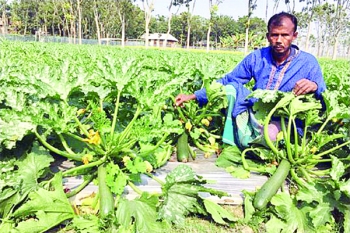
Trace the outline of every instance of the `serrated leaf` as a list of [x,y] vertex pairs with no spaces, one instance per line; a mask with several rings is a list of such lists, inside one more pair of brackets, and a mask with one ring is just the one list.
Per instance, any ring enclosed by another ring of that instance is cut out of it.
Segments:
[[184,223],[185,217],[189,214],[200,214],[207,215],[203,203],[202,199],[199,195],[200,193],[205,192],[210,194],[217,195],[220,197],[227,194],[224,192],[219,191],[202,186],[202,184],[208,183],[197,176],[193,170],[188,166],[183,164],[178,166],[169,173],[165,179],[166,180],[166,184],[162,186],[164,200],[161,205],[159,210],[159,214],[160,218],[165,219],[169,223],[173,223],[181,225]]
[[66,220],[74,217],[74,211],[71,206],[63,190],[62,181],[62,174],[58,172],[51,181],[51,191],[41,188],[28,194],[29,200],[22,205],[12,214],[16,217],[20,217],[24,218],[27,217],[27,220],[23,221],[18,224],[17,229],[21,232],[27,233],[39,232],[43,232],[57,225]]
[[228,225],[228,223],[223,219],[226,219],[232,222],[237,220],[235,217],[226,210],[216,203],[208,199],[204,199],[204,205],[206,209],[206,210],[211,216],[215,222],[224,225]]
[[95,215],[90,215],[86,216],[77,216],[73,218],[72,223],[73,226],[75,230],[77,230],[81,233],[87,233],[98,232],[100,231],[99,226],[99,218]]
[[198,201],[199,197],[198,195],[202,188],[189,184],[174,184],[167,190],[162,204],[159,211],[159,216],[167,221],[167,222],[182,225],[184,224],[185,218],[187,216],[191,213],[197,213],[206,215],[206,211],[200,202]]
[[342,192],[349,197],[350,197],[350,179],[346,180],[345,182],[341,181],[339,183],[339,188]]
[[320,204],[315,206],[310,212],[310,217],[312,218],[312,222],[315,227],[316,228],[320,226],[325,225],[328,223],[332,222],[332,217],[331,213],[333,209],[333,208],[330,207],[328,203],[320,203]]
[[290,195],[286,193],[277,193],[271,200],[271,204],[274,205],[277,215],[282,219],[284,219],[287,224],[286,229],[285,227],[284,232],[296,232],[294,231],[303,232],[312,232],[312,228],[310,226],[307,218],[305,213],[299,209],[297,207],[293,202]]
[[311,185],[306,186],[308,187],[301,187],[299,191],[297,192],[296,196],[297,200],[301,201],[305,201],[307,203],[311,203],[315,201],[321,204],[324,194],[318,190],[313,186]]
[[28,192],[28,191],[36,189],[38,186],[38,180],[41,176],[45,174],[46,169],[51,165],[49,164],[55,160],[53,158],[50,154],[45,148],[41,147],[36,144],[35,143],[31,153],[26,156],[17,162],[19,177],[23,182],[22,191],[24,193]]
[[345,169],[344,165],[337,157],[333,156],[331,156],[332,162],[332,166],[331,170],[330,175],[331,176],[333,180],[338,181],[343,175],[345,171]]
[[160,222],[157,221],[156,205],[158,202],[158,198],[149,194],[144,192],[140,199],[131,200],[123,199],[119,202],[118,208],[116,212],[116,218],[119,224],[121,224],[124,228],[128,229],[131,225],[135,225],[136,231],[139,232],[164,232],[164,225]]
[[287,226],[287,224],[280,219],[273,215],[271,215],[271,217],[265,225],[266,229],[266,232],[273,233],[279,233],[283,232],[283,228],[284,230]]

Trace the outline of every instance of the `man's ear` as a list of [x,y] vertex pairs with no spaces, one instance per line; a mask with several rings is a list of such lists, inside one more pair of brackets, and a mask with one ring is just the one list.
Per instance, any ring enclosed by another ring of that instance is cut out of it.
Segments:
[[293,39],[296,39],[298,35],[298,32],[294,32],[293,37]]

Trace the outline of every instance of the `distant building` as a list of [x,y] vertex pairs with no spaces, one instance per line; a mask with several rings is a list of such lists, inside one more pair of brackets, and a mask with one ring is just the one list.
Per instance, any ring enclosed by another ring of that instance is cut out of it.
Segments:
[[[167,43],[166,46],[169,47],[175,47],[178,41],[175,37],[170,34],[169,33],[168,37],[166,33],[151,33],[153,34],[149,34],[148,39],[150,47],[151,46],[163,47],[163,42],[164,44],[166,39],[167,39]],[[145,39],[145,34],[141,36],[141,39]]]

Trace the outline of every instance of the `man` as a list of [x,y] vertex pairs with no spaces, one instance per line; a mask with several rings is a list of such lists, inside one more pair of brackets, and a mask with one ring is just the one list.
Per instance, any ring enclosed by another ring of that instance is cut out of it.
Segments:
[[[310,54],[300,50],[297,46],[291,43],[297,38],[297,20],[295,16],[288,13],[282,12],[271,17],[267,26],[268,32],[266,36],[270,44],[268,47],[256,50],[243,59],[233,70],[222,78],[217,81],[225,86],[229,97],[229,112],[225,125],[223,141],[230,144],[245,147],[261,133],[261,126],[258,125],[251,111],[252,102],[246,98],[250,91],[243,86],[254,78],[255,82],[253,90],[259,89],[278,90],[286,92],[292,91],[295,95],[299,95],[311,93],[315,93],[316,98],[320,98],[322,93],[326,88],[320,67],[315,57]],[[208,102],[205,89],[201,89],[190,95],[180,94],[176,97],[176,106],[181,106],[185,102],[196,99],[202,105]],[[273,123],[269,126],[270,138],[274,140],[279,130],[279,124]]]

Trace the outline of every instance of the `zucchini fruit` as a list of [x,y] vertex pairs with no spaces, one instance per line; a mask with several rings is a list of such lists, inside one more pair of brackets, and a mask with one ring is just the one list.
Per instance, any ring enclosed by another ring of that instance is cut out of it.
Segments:
[[183,162],[185,163],[189,161],[190,153],[190,149],[188,143],[188,136],[186,132],[183,132],[181,136],[178,139],[176,147],[177,159],[178,162]]
[[253,205],[256,209],[260,210],[266,207],[266,206],[277,192],[278,190],[283,184],[289,173],[291,166],[290,162],[286,159],[282,160],[275,172],[264,184],[257,192],[254,198]]
[[106,177],[107,173],[106,169],[105,164],[101,164],[98,168],[98,178],[99,198],[99,214],[101,218],[105,218],[114,211],[114,198],[109,186],[106,183]]

